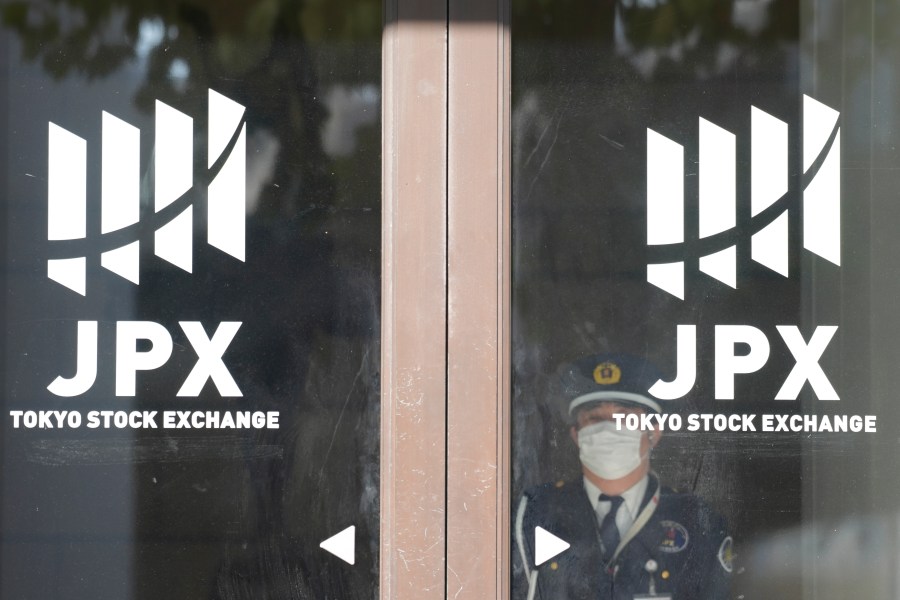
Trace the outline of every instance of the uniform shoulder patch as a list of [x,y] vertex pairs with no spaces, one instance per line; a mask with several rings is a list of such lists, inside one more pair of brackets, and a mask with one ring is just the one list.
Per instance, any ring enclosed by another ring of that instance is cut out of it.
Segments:
[[718,550],[718,559],[725,572],[732,573],[733,569],[733,540],[731,536],[727,536],[723,541]]
[[688,546],[690,537],[686,528],[680,523],[670,520],[664,520],[659,522],[663,532],[662,539],[659,546],[659,551],[667,553],[676,553],[685,550]]

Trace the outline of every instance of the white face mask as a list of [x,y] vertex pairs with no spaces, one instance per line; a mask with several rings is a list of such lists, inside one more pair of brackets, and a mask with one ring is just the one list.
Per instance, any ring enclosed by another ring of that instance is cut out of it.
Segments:
[[624,477],[640,466],[646,455],[642,455],[640,447],[644,432],[625,429],[617,430],[614,421],[604,421],[583,427],[578,432],[578,439],[581,463],[600,478],[612,480]]

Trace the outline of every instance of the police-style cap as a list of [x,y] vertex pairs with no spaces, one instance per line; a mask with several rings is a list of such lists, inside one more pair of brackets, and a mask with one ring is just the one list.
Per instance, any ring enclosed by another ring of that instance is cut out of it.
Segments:
[[576,410],[587,405],[602,402],[614,402],[622,405],[639,407],[657,413],[663,413],[661,404],[650,395],[648,390],[661,378],[661,373],[649,361],[636,356],[624,354],[601,354],[583,358],[564,368],[562,376],[565,397],[569,399],[568,413],[570,417],[575,414]]

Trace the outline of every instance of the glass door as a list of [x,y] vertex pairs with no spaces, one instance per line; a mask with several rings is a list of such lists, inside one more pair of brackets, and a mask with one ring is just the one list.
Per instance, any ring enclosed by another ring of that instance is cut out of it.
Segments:
[[890,300],[896,293],[896,190],[898,98],[898,9],[892,2],[828,2],[636,0],[601,2],[512,0],[512,491],[512,598],[800,598],[893,597],[896,593],[897,506],[892,464],[896,451],[895,370],[888,365],[899,350]]
[[378,594],[380,441],[381,2],[71,2],[3,2],[0,33],[2,197],[2,504],[0,508],[0,595],[4,598],[373,598]]

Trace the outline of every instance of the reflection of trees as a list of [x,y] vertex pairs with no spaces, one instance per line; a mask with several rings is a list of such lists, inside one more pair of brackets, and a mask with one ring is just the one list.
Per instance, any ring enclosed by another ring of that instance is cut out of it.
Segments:
[[298,197],[313,204],[330,202],[334,192],[319,138],[321,125],[326,116],[318,89],[313,46],[319,43],[363,42],[379,40],[381,23],[380,1],[357,0],[352,4],[319,0],[264,0],[257,2],[219,2],[215,0],[138,0],[125,3],[114,0],[13,0],[2,6],[3,23],[19,34],[25,60],[38,61],[47,73],[57,78],[75,74],[91,79],[106,76],[136,60],[146,60],[146,77],[134,100],[141,109],[151,112],[155,98],[187,110],[201,109],[209,86],[247,106],[256,127],[268,129],[279,139],[281,151],[273,178],[289,184],[265,190],[259,206],[261,213],[281,217],[296,214]]
[[776,48],[779,43],[795,40],[799,26],[799,4],[794,0],[599,0],[595,2],[584,2],[580,0],[514,0],[513,5],[516,39],[530,41],[552,33],[553,38],[575,44],[602,41],[610,42],[609,50],[623,57],[644,77],[649,78],[659,71],[671,74],[715,76],[730,68],[739,57],[752,62],[760,60],[761,41]]
[[593,3],[580,0],[513,0],[513,17],[517,36],[521,38],[541,37],[552,30],[553,36],[573,40],[590,38],[595,40],[610,37],[610,13],[617,11],[626,16],[626,26],[633,41],[641,45],[663,45],[698,28],[709,38],[722,39],[723,35],[740,35],[735,31],[727,32],[732,22],[747,35],[769,39],[790,39],[797,34],[799,5],[793,0],[599,0]]
[[[3,22],[18,33],[24,45],[26,59],[42,58],[46,72],[59,76],[76,71],[100,77],[134,58],[142,24],[156,20],[167,27],[160,50],[164,52],[167,44],[175,51],[180,28],[185,28],[208,42],[219,43],[229,38],[242,41],[241,51],[231,53],[224,47],[219,47],[220,57],[230,59],[218,65],[238,74],[261,58],[273,39],[275,30],[280,29],[314,43],[321,41],[362,41],[378,39],[381,25],[381,3],[373,0],[358,0],[349,7],[346,3],[323,0],[261,0],[253,2],[205,0],[131,0],[125,3],[114,0],[5,0],[2,8]],[[248,51],[248,42],[257,41],[257,52]],[[175,53],[170,60],[187,57]]]

